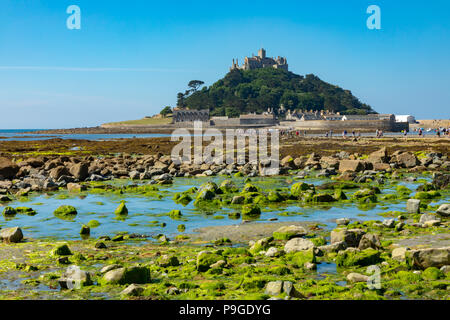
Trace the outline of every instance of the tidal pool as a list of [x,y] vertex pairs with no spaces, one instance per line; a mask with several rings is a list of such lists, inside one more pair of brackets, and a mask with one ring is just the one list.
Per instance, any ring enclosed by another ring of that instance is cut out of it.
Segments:
[[[94,219],[100,223],[99,227],[91,228],[90,236],[94,238],[105,235],[112,235],[123,232],[141,234],[151,237],[161,233],[171,237],[181,234],[194,233],[195,229],[200,227],[229,225],[241,223],[242,219],[230,219],[227,214],[240,210],[229,207],[198,209],[193,205],[193,201],[186,206],[176,203],[172,198],[175,193],[185,191],[194,186],[198,187],[205,182],[212,181],[218,184],[229,177],[220,176],[216,177],[175,178],[172,185],[158,186],[160,199],[137,194],[118,194],[110,192],[98,193],[87,191],[71,194],[66,191],[53,192],[45,194],[35,194],[6,204],[13,207],[31,207],[38,213],[34,216],[30,216],[18,214],[13,217],[2,217],[1,228],[18,226],[23,229],[25,237],[37,239],[75,240],[80,238],[79,232],[82,225]],[[261,205],[262,213],[257,221],[266,222],[275,218],[279,221],[315,221],[330,229],[336,226],[335,219],[343,217],[360,220],[384,220],[379,214],[388,211],[405,212],[406,200],[398,200],[386,201],[380,200],[377,204],[362,207],[355,203],[331,203],[327,205],[306,205],[301,203],[275,204]],[[291,177],[282,176],[278,177],[251,178],[251,183],[259,187],[264,191],[289,188],[296,180]],[[397,185],[404,185],[413,191],[412,196],[417,187],[430,177],[424,176],[413,182],[400,181],[396,184],[378,185],[383,195],[394,193]],[[63,220],[54,216],[53,211],[61,205],[71,205],[77,209],[78,215],[72,220]],[[128,216],[120,219],[113,213],[123,199],[129,211]],[[106,183],[118,186],[149,183],[126,180],[107,181]],[[308,178],[300,181],[317,185],[335,180],[325,178]],[[168,216],[168,212],[175,209],[181,210],[183,217],[175,221]],[[231,178],[239,189],[245,185],[245,178]],[[434,205],[450,201],[450,196],[445,194],[431,205]],[[183,223],[186,228],[184,232],[179,232],[176,227]],[[349,196],[359,189],[352,189],[343,191]]]

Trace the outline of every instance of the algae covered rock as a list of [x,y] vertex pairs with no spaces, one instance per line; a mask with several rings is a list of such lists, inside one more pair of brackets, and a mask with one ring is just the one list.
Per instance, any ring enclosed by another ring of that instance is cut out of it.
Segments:
[[203,272],[208,271],[209,268],[210,270],[210,266],[219,261],[224,259],[221,255],[208,251],[201,251],[197,256],[197,263],[196,261],[197,269],[198,271]]
[[289,240],[296,237],[301,237],[307,234],[307,232],[304,227],[293,225],[289,226],[283,226],[273,232],[273,235],[274,239],[281,240]]
[[143,293],[144,289],[144,288],[135,284],[131,284],[125,289],[121,292],[121,295],[124,296],[131,296],[136,297],[134,296],[139,296]]
[[249,204],[242,206],[241,212],[242,214],[242,216],[251,217],[249,218],[259,217],[261,213],[261,209],[257,206],[253,204]]
[[176,256],[165,255],[162,255],[158,260],[158,265],[161,267],[178,266],[181,264]]
[[128,210],[125,204],[125,201],[122,201],[116,209],[114,213],[117,215],[121,216],[128,215]]
[[266,237],[268,238],[263,238],[258,240],[254,243],[251,246],[249,250],[250,253],[254,255],[261,251],[262,250],[264,250],[268,248],[273,239],[272,237]]
[[331,235],[331,244],[339,242],[343,242],[342,241],[346,243],[347,247],[358,247],[360,241],[362,237],[365,233],[366,232],[360,229],[347,229],[340,228],[332,230]]
[[67,244],[63,244],[56,247],[51,251],[51,255],[56,256],[65,256],[72,255],[72,253]]
[[291,260],[294,265],[299,268],[300,268],[304,267],[306,263],[310,263],[315,264],[316,262],[316,257],[314,252],[314,248],[311,248],[307,250],[298,251],[294,253],[293,254]]
[[303,182],[299,182],[292,185],[291,190],[291,195],[295,197],[299,197],[306,191],[311,189],[313,188],[309,185]]
[[445,274],[439,269],[435,267],[429,267],[423,271],[422,276],[424,279],[431,280],[437,280],[445,277]]
[[450,264],[450,247],[445,247],[441,248],[434,248],[414,250],[408,251],[406,257],[409,265],[413,267],[421,269],[425,269],[431,267],[435,267],[439,268]]
[[224,180],[220,185],[219,189],[224,193],[233,193],[238,191],[238,189],[235,184],[234,184],[232,180],[226,179],[228,180]]
[[363,266],[367,266],[376,264],[381,262],[380,253],[379,251],[371,248],[363,250],[354,249],[350,248],[343,251],[339,252],[335,260],[337,265],[341,267]]
[[58,217],[65,218],[72,218],[77,215],[77,211],[75,207],[68,205],[64,205],[59,207],[54,211],[54,215]]
[[3,211],[3,215],[6,217],[11,217],[16,215],[17,213],[16,209],[12,208],[14,207],[5,207]]
[[37,214],[37,212],[31,208],[27,207],[17,207],[16,210],[16,212],[20,214],[24,214],[29,216],[33,216]]
[[170,218],[175,219],[180,219],[182,216],[182,214],[180,210],[178,210],[174,209],[176,210],[171,210],[168,215],[169,215]]
[[102,284],[118,284],[122,285],[129,284],[144,284],[149,283],[151,279],[150,272],[149,268],[145,267],[135,266],[130,267],[114,269],[105,273],[101,281]]
[[90,227],[86,225],[82,225],[82,226],[80,230],[80,235],[90,235]]

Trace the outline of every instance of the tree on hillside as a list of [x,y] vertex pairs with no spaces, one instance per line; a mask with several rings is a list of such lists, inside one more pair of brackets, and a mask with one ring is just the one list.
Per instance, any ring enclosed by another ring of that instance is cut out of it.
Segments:
[[160,115],[164,116],[164,117],[168,115],[168,114],[172,114],[172,108],[169,106],[164,107],[161,111],[160,114]]
[[192,80],[188,83],[188,87],[190,88],[190,93],[193,93],[197,91],[204,83],[203,81],[199,80]]

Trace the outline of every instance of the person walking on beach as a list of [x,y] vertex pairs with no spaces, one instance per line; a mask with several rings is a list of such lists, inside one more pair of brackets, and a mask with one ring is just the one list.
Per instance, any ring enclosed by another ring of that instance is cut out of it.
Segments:
[[347,131],[345,130],[344,130],[342,135],[344,139],[345,139],[347,135]]

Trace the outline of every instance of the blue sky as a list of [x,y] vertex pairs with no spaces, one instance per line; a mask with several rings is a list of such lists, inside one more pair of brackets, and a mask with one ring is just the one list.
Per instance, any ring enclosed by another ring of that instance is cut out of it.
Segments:
[[[241,60],[264,46],[269,56],[287,56],[290,70],[298,74],[314,73],[324,80],[350,90],[363,102],[369,104],[380,113],[413,114],[419,119],[450,118],[450,18],[450,1],[363,1],[357,0],[335,1],[282,1],[191,1],[37,0],[1,0],[0,5],[0,129],[15,128],[54,128],[94,126],[105,122],[134,119],[157,113],[166,105],[175,106],[177,92],[184,91],[190,79],[199,79],[209,85],[226,74],[233,58]],[[370,30],[366,27],[367,7],[374,4],[381,8],[381,30]],[[66,10],[69,5],[78,5],[81,10],[81,30],[69,30],[66,26],[67,15]]]

